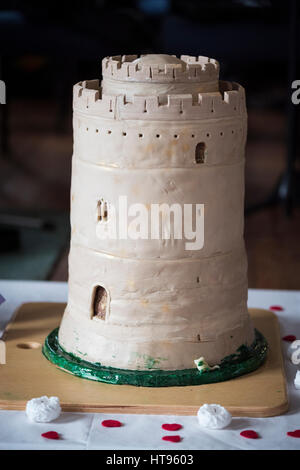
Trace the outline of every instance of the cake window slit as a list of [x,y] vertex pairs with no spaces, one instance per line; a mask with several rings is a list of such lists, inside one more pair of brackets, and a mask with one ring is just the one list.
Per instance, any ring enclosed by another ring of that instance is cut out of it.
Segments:
[[98,285],[95,289],[93,305],[93,317],[96,317],[102,320],[105,320],[106,316],[107,304],[107,300],[108,298],[106,289],[102,286]]
[[205,162],[205,154],[206,146],[204,142],[201,142],[197,144],[195,151],[195,160],[197,164],[200,164]]
[[102,199],[97,202],[97,221],[100,222],[106,222],[108,219],[108,203]]

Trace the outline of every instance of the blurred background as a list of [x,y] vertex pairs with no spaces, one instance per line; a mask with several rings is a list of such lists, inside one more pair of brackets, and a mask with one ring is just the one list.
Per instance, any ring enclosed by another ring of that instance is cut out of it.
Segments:
[[248,141],[246,155],[245,235],[249,267],[249,288],[300,289],[300,221],[298,171],[299,163],[297,142],[299,133],[297,116],[299,107],[291,102],[291,82],[299,78],[299,13],[296,0],[279,1],[265,0],[130,0],[124,1],[106,0],[59,2],[42,1],[0,1],[0,79],[6,83],[6,103],[0,106],[0,279],[30,279],[67,280],[67,259],[69,239],[69,201],[72,148],[72,85],[81,80],[101,77],[101,59],[107,55],[146,53],[159,53],[204,55],[218,59],[221,65],[221,78],[239,82],[246,88],[249,119]]

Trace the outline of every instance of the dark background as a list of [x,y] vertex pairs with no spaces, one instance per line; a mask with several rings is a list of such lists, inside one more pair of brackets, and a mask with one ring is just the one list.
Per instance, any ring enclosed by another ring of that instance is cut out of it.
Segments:
[[0,2],[0,78],[6,82],[8,104],[0,105],[0,145],[0,278],[67,280],[68,218],[72,146],[71,107],[72,85],[79,80],[101,77],[101,58],[115,54],[156,53],[203,55],[215,58],[221,63],[221,78],[239,82],[246,88],[249,119],[248,142],[246,156],[246,207],[245,234],[249,265],[249,287],[265,288],[300,289],[300,253],[299,244],[300,212],[297,199],[298,137],[297,106],[291,104],[291,80],[297,80],[299,31],[297,1],[241,0],[231,1],[197,0],[133,0],[129,1],[100,0],[96,1],[51,2],[21,1]]

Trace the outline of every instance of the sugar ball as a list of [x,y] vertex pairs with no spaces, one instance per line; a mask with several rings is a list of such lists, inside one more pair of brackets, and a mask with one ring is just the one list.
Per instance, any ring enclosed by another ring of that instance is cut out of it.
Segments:
[[34,398],[28,401],[26,405],[26,413],[29,419],[34,422],[50,422],[56,419],[60,415],[61,411],[60,402],[58,397],[51,397],[43,396],[38,398]]
[[232,417],[230,413],[226,409],[220,405],[216,404],[205,404],[199,408],[197,415],[200,426],[203,427],[213,429],[221,429],[227,427],[231,423]]

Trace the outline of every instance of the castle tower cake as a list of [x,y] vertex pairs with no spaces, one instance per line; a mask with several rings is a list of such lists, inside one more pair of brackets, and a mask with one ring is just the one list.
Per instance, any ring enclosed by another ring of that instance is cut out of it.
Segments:
[[263,338],[253,327],[247,309],[247,263],[243,238],[244,208],[244,154],[247,120],[244,89],[239,84],[219,81],[219,65],[215,60],[204,57],[157,55],[119,56],[105,58],[102,63],[103,80],[85,81],[74,86],[74,144],[71,197],[71,219],[72,235],[69,259],[69,298],[60,328],[49,335],[44,346],[44,355],[53,362],[76,375],[100,381],[151,386],[199,384],[224,380],[255,369],[264,360],[266,344]]

